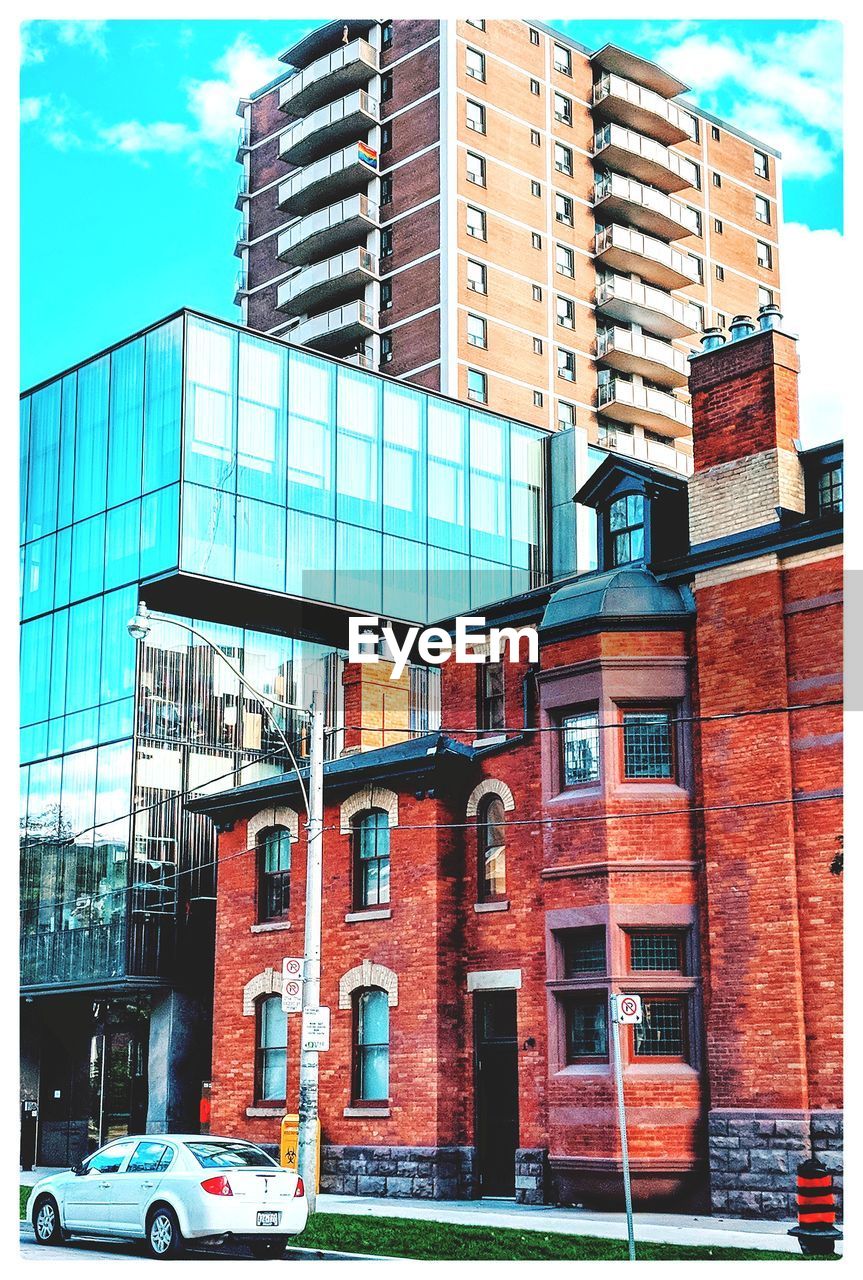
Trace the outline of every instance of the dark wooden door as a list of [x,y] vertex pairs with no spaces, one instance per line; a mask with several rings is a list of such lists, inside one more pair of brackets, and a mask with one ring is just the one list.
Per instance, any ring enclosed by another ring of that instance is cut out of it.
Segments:
[[518,1143],[518,1081],[516,1003],[516,991],[479,992],[475,996],[475,1085],[477,1161],[480,1191],[483,1196],[513,1197],[515,1186],[515,1153]]

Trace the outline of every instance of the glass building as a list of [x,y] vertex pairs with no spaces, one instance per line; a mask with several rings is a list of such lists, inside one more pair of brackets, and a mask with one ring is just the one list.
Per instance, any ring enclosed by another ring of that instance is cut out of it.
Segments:
[[[24,1091],[39,1098],[39,1163],[61,1165],[111,1133],[194,1123],[201,1080],[206,1078],[215,878],[210,824],[183,810],[184,794],[251,780],[282,769],[285,757],[262,709],[210,647],[169,623],[156,624],[147,645],[135,646],[125,627],[139,600],[199,627],[262,691],[306,706],[315,687],[323,691],[330,726],[342,724],[342,676],[348,610],[421,623],[479,607],[545,581],[550,564],[546,493],[547,443],[545,432],[185,310],[23,395],[21,402],[22,947]],[[435,672],[412,672],[410,728],[422,730],[439,724]],[[180,1063],[165,1085],[147,1081],[147,1062]],[[302,752],[302,727],[281,722]],[[200,1031],[191,1046],[178,1024]],[[328,749],[342,748],[336,731]]]

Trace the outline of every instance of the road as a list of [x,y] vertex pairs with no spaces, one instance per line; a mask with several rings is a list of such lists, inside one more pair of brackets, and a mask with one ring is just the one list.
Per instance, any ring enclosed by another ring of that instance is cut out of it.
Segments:
[[[56,1262],[67,1261],[150,1261],[145,1251],[143,1243],[121,1242],[77,1238],[62,1246],[53,1247],[36,1245],[32,1224],[20,1222],[20,1256],[25,1259]],[[188,1248],[185,1255],[191,1260],[230,1260],[251,1259],[250,1253],[237,1245],[227,1245],[219,1249],[198,1247]],[[285,1257],[304,1260],[372,1261],[376,1259],[344,1254],[298,1249],[289,1249]]]

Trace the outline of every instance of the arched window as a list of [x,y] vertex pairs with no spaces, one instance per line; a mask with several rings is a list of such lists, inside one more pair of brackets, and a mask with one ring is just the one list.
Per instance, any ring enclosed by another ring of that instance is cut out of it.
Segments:
[[354,883],[354,905],[360,908],[387,904],[390,900],[390,872],[389,815],[381,810],[372,810],[356,818],[353,825]]
[[285,826],[273,826],[262,831],[258,837],[258,916],[261,921],[277,920],[288,914],[290,904],[291,833]]
[[478,813],[478,850],[479,898],[484,901],[504,899],[506,892],[506,865],[505,810],[503,801],[498,794],[489,794],[481,801]]
[[256,1069],[255,1076],[256,1080],[255,1089],[256,1101],[267,1104],[284,1102],[286,1097],[287,1045],[287,1018],[282,1008],[281,994],[274,994],[260,999],[258,1003]]
[[354,1000],[354,1033],[353,1092],[355,1101],[366,1103],[387,1103],[389,1096],[389,1006],[387,993],[382,988],[370,987],[357,990]]

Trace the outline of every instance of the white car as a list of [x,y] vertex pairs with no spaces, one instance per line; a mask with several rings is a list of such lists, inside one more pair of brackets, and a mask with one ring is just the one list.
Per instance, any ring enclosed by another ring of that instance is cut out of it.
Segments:
[[208,1135],[155,1135],[117,1139],[100,1148],[71,1170],[49,1176],[34,1186],[26,1208],[38,1243],[57,1246],[74,1233],[146,1240],[150,1255],[161,1260],[179,1256],[186,1241],[221,1242],[230,1237],[248,1245],[256,1258],[281,1257],[290,1238],[304,1230],[309,1213],[302,1179],[296,1173],[281,1167],[266,1152],[247,1141]]

